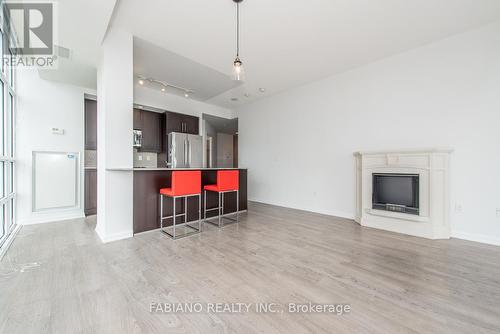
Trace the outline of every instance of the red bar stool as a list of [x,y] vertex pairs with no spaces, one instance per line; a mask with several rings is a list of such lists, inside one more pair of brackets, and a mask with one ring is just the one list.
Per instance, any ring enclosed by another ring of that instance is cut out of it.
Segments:
[[[172,171],[171,188],[166,188],[160,189],[160,219],[161,231],[174,239],[176,239],[199,233],[201,232],[201,171]],[[187,223],[187,198],[197,196],[198,196],[199,202],[199,211],[198,228],[192,226]],[[194,231],[185,233],[181,235],[176,235],[176,217],[184,215],[184,226],[191,228]],[[172,216],[163,216],[163,199],[164,195],[173,199],[173,212]],[[176,214],[176,198],[184,198],[184,214]],[[168,219],[173,217],[173,229],[172,234],[164,230],[163,225],[163,220]]]
[[[217,184],[213,185],[208,185],[204,186],[204,221],[215,225],[222,228],[222,218],[235,222],[239,222],[239,170],[218,170],[217,173]],[[224,194],[230,192],[236,192],[237,199],[236,220],[232,218],[224,217]],[[219,200],[217,208],[209,209],[207,210],[206,205],[207,191],[214,192],[218,193],[218,198]],[[218,224],[217,224],[206,219],[206,215],[207,211],[213,211],[214,210],[218,210]]]

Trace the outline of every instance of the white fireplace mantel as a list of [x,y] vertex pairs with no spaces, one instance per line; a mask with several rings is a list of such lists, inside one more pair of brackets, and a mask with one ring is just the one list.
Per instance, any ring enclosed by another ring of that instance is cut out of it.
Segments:
[[[388,151],[358,152],[354,153],[356,161],[356,214],[355,221],[364,226],[375,228],[421,237],[433,239],[450,239],[450,221],[449,217],[450,209],[449,199],[450,177],[449,169],[451,149],[424,149],[422,150]],[[409,214],[372,209],[372,175],[375,173],[419,174],[419,195],[420,211],[418,216]]]

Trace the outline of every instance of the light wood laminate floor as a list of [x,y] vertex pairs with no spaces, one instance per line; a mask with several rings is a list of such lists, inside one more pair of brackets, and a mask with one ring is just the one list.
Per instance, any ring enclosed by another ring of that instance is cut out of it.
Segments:
[[[174,241],[157,231],[139,235],[134,238],[102,245],[94,231],[95,218],[24,227],[0,264],[0,333],[260,333],[500,333],[500,248],[461,240],[433,241],[364,228],[348,220],[250,202],[249,213],[241,215],[240,225],[229,225],[220,230],[209,224],[202,235]],[[199,302],[204,304],[217,302],[272,303],[283,305],[288,303],[349,304],[353,310],[346,315],[324,314],[261,313],[150,313],[150,302],[172,303]]]

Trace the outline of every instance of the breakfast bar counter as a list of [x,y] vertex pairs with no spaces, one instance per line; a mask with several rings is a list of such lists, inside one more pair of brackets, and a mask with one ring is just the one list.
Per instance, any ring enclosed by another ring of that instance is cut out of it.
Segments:
[[[133,171],[133,229],[134,233],[138,233],[158,229],[160,228],[159,203],[159,192],[161,188],[167,188],[171,186],[171,181],[172,171],[181,170],[200,170],[202,175],[202,189],[204,185],[217,184],[217,170],[239,170],[239,210],[243,211],[247,210],[247,170],[238,168],[130,168],[128,169],[113,169],[111,170]],[[187,222],[198,220],[198,197],[191,197],[187,199]],[[236,193],[226,193],[224,201],[224,214],[236,212]],[[207,209],[218,207],[218,198],[215,194],[207,193]],[[164,211],[163,216],[171,216],[173,208],[172,200],[164,200]],[[184,201],[178,200],[176,207],[177,214],[184,214]],[[217,210],[207,212],[207,218],[217,215]],[[177,224],[182,224],[185,218],[181,216],[176,219]],[[168,226],[172,225],[172,220],[164,220],[164,226]],[[201,205],[203,209],[203,201]]]

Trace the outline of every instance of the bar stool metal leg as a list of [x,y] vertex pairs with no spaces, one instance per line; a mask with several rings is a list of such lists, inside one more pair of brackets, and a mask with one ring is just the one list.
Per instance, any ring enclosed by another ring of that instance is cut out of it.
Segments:
[[239,191],[236,191],[237,200],[236,203],[237,201],[236,205],[237,203],[236,218],[237,222],[239,222]]
[[220,209],[221,208],[220,201],[220,193],[218,193],[219,195],[219,211],[218,209],[219,217],[219,227],[220,227],[222,219],[221,220]]
[[176,199],[177,198],[173,197],[173,239],[176,239]]
[[198,223],[200,233],[202,230],[201,212],[201,193],[198,197],[199,201],[199,211],[198,209],[199,214],[199,218]]
[[207,193],[205,189],[204,192],[204,217],[203,217],[205,222],[206,218],[206,205],[207,207],[206,200],[206,195]]
[[184,223],[186,226],[187,222],[187,211],[188,213],[187,206],[187,197],[184,197]]
[[[222,196],[222,207],[221,209],[222,213],[221,217],[224,217],[224,194],[226,193],[222,193],[221,198]],[[222,222],[222,219],[221,220]]]
[[160,221],[161,231],[163,231],[163,196],[164,195],[160,194]]

